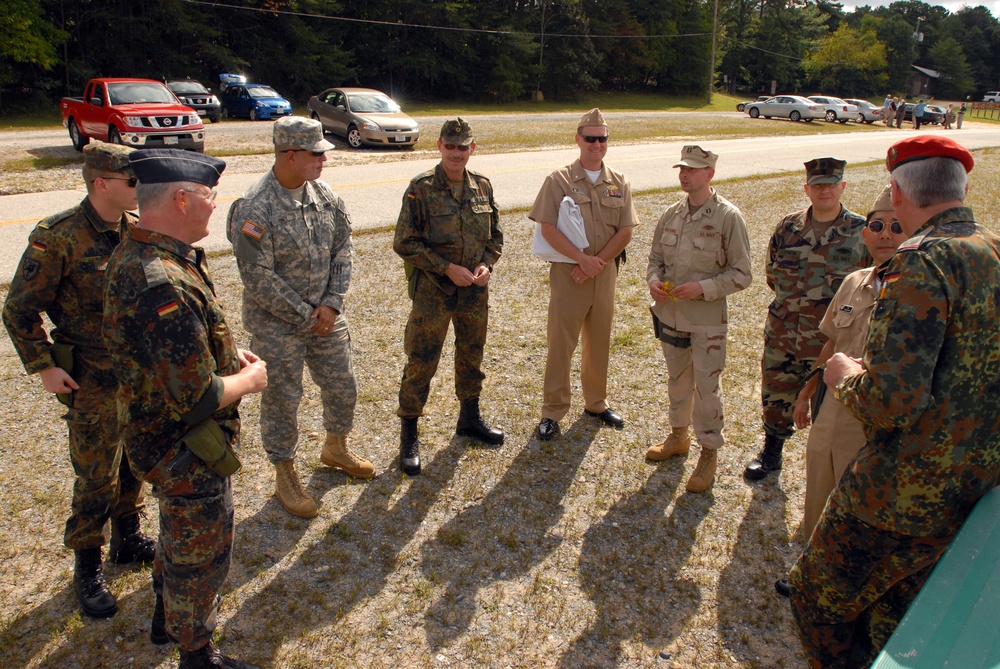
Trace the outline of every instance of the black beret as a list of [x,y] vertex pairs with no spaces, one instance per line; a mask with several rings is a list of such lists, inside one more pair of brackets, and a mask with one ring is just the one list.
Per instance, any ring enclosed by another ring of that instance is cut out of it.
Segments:
[[141,184],[147,184],[181,182],[187,181],[202,184],[210,188],[215,187],[226,165],[224,160],[202,154],[178,149],[142,149],[129,153],[129,161],[132,169]]

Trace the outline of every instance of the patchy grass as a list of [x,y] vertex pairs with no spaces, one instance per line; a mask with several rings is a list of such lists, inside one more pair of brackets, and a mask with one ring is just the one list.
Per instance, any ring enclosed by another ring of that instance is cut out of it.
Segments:
[[[610,403],[629,421],[624,431],[609,430],[583,415],[578,383],[561,438],[542,443],[535,436],[545,358],[546,266],[530,254],[531,225],[521,211],[503,214],[507,244],[491,285],[491,319],[485,364],[484,414],[506,430],[506,444],[491,448],[453,434],[458,411],[450,342],[420,423],[424,473],[410,479],[397,470],[397,391],[404,359],[401,338],[409,304],[389,230],[357,236],[354,282],[348,301],[357,376],[362,391],[351,444],[378,467],[376,479],[361,483],[318,464],[322,430],[318,388],[307,380],[300,416],[299,472],[308,490],[320,502],[320,515],[310,522],[289,517],[273,497],[273,471],[259,445],[257,397],[242,402],[244,467],[234,478],[237,524],[233,568],[224,590],[217,635],[222,648],[265,667],[464,667],[700,669],[802,667],[803,660],[786,600],[774,595],[772,582],[784,574],[802,547],[796,533],[802,517],[805,434],[790,439],[781,475],[754,485],[742,480],[742,467],[759,450],[759,364],[767,291],[762,264],[767,238],[782,214],[805,205],[800,174],[716,184],[746,214],[753,251],[754,284],[730,299],[731,326],[724,383],[728,424],[715,487],[703,495],[684,492],[698,453],[657,464],[644,461],[643,450],[667,430],[666,370],[659,347],[649,331],[644,259],[658,213],[679,196],[676,190],[637,195],[641,223],[619,280],[609,390]],[[106,568],[121,609],[112,620],[80,619],[72,592],[72,557],[61,545],[72,480],[60,411],[35,378],[25,376],[8,339],[0,339],[0,400],[7,409],[0,431],[0,505],[5,511],[0,529],[0,655],[10,667],[175,667],[176,648],[150,646],[147,627],[153,602],[148,569]],[[978,151],[968,200],[984,224],[999,231],[1000,150]],[[212,274],[239,344],[249,343],[240,320],[240,281],[231,255],[212,257]],[[864,213],[887,179],[883,167],[849,166],[846,205]],[[155,501],[145,525],[155,535]]]

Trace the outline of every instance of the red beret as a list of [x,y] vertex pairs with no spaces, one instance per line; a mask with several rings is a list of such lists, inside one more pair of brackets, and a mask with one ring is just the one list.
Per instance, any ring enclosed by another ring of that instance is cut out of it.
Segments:
[[925,134],[919,136],[901,140],[889,148],[886,158],[886,167],[891,172],[897,167],[905,163],[935,157],[942,157],[954,159],[962,163],[967,173],[973,169],[974,161],[972,154],[965,148],[950,138],[937,135]]

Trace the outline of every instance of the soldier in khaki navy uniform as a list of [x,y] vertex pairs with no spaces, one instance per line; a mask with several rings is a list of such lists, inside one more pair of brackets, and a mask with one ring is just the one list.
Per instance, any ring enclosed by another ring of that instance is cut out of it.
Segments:
[[[607,377],[618,265],[632,236],[632,228],[637,222],[629,184],[623,175],[603,164],[610,132],[600,109],[594,108],[580,118],[574,140],[580,151],[580,159],[548,175],[528,216],[540,225],[542,236],[555,250],[577,263],[554,262],[550,264],[550,298],[547,323],[547,355],[539,436],[543,440],[552,439],[559,430],[558,422],[569,410],[571,398],[570,370],[573,353],[582,336],[581,381],[586,413],[617,429],[623,428],[625,420],[607,404]],[[560,205],[569,197],[582,216],[589,246],[578,249],[558,227]]]
[[794,434],[793,411],[797,395],[813,368],[824,343],[820,330],[820,322],[833,296],[847,275],[870,264],[871,258],[862,241],[865,218],[845,208],[840,201],[846,186],[843,176],[847,162],[827,157],[805,162],[807,180],[804,189],[811,203],[810,208],[787,215],[777,226],[771,238],[765,263],[767,284],[776,295],[769,306],[764,332],[764,350],[761,363],[764,448],[746,467],[744,474],[748,480],[760,480],[781,468],[784,441]]
[[341,469],[355,477],[370,479],[375,471],[372,463],[352,453],[346,441],[353,425],[357,393],[344,300],[350,286],[353,263],[350,219],[343,201],[320,177],[331,143],[324,138],[320,121],[292,116],[277,120],[273,126],[274,167],[230,207],[227,234],[232,243],[243,284],[243,326],[253,335],[252,346],[268,362],[271,384],[262,396],[260,424],[263,445],[275,469],[277,498],[291,515],[311,519],[319,513],[315,501],[303,489],[294,466],[299,438],[297,415],[303,391],[303,365],[308,365],[312,379],[320,387],[326,436],[320,458],[323,465]]
[[491,444],[503,444],[504,432],[485,423],[480,413],[479,400],[485,375],[481,368],[488,325],[488,286],[494,265],[502,254],[503,236],[491,183],[485,176],[466,168],[476,146],[470,126],[460,118],[444,122],[437,144],[442,160],[434,169],[414,177],[404,195],[393,242],[394,251],[405,261],[413,305],[404,332],[404,347],[407,357],[400,388],[398,414],[401,419],[400,466],[407,475],[418,475],[421,469],[417,422],[423,412],[450,322],[455,330],[455,389],[461,408],[455,433]]
[[[2,318],[27,373],[38,374],[45,388],[66,405],[70,459],[76,476],[70,517],[65,528],[65,545],[76,552],[74,585],[84,614],[94,617],[109,617],[117,611],[116,599],[108,590],[102,571],[102,546],[108,542],[108,523],[111,519],[110,559],[117,564],[153,561],[155,541],[139,533],[139,516],[143,499],[142,482],[136,479],[121,448],[115,395],[117,384],[102,332],[105,271],[109,256],[136,220],[136,181],[127,161],[130,148],[95,142],[84,148],[83,176],[88,194],[78,206],[41,221],[33,232],[10,287]],[[55,326],[47,337],[41,316],[45,312]]]
[[724,415],[722,398],[721,375],[725,366],[728,317],[726,296],[749,287],[752,279],[748,236],[743,216],[737,207],[719,195],[711,185],[718,156],[697,146],[684,146],[681,153],[679,180],[685,196],[665,211],[655,229],[646,271],[657,338],[661,340],[668,371],[669,421],[672,433],[662,442],[649,448],[645,456],[654,462],[689,453],[691,439],[689,427],[693,423],[701,452],[698,463],[687,484],[688,491],[703,492],[711,486],[717,467],[717,451],[723,444]]
[[974,158],[964,147],[945,137],[929,135],[902,140],[889,148],[886,163],[892,178],[892,203],[906,239],[878,276],[882,284],[872,316],[862,361],[837,352],[828,362],[823,377],[834,398],[865,426],[867,441],[833,490],[814,533],[789,576],[792,610],[811,667],[827,669],[870,666],[981,496],[997,485],[1000,475],[1000,345],[996,332],[1000,316],[1000,238],[975,222],[972,210],[963,205]]
[[130,163],[139,180],[140,217],[136,227],[108,261],[104,332],[119,384],[119,404],[123,409],[125,450],[159,502],[160,534],[153,570],[153,585],[156,596],[150,639],[159,645],[174,640],[180,645],[179,669],[257,669],[253,665],[222,656],[210,641],[217,624],[218,597],[230,567],[234,534],[234,515],[231,474],[237,470],[240,427],[238,404],[244,395],[261,391],[267,384],[267,365],[254,354],[237,348],[208,273],[204,250],[192,245],[207,236],[209,220],[215,208],[216,185],[226,164],[221,159],[176,149],[150,149],[131,152]]

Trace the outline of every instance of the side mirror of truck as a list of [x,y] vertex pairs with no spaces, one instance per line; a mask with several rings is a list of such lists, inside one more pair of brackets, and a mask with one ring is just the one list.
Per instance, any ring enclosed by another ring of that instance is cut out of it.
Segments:
[[90,98],[90,103],[95,106],[102,107],[104,103],[102,98],[98,97],[94,97]]

